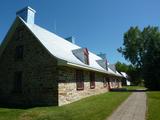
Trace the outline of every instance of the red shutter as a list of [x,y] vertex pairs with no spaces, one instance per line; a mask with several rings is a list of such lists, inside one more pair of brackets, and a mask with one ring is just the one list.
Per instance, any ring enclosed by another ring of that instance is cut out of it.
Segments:
[[104,77],[103,84],[104,88],[105,86],[106,88],[108,83],[106,77]]
[[95,73],[94,72],[90,72],[90,88],[93,89],[95,88]]
[[83,71],[79,70],[76,70],[76,78],[77,90],[83,90],[84,88],[84,80]]

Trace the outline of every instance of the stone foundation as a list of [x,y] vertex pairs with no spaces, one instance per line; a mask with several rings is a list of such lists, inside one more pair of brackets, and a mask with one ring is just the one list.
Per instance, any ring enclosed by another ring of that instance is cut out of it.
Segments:
[[95,89],[90,89],[90,84],[89,82],[85,82],[84,85],[84,90],[76,90],[76,83],[60,83],[59,86],[59,106],[73,102],[78,100],[89,96],[98,94],[103,93],[108,91],[108,89],[103,87],[103,83],[99,82],[94,83],[96,84],[96,85]]
[[72,68],[65,67],[61,67],[59,70],[59,82],[58,87],[59,91],[58,96],[58,102],[59,106],[70,103],[89,96],[98,94],[103,93],[108,91],[108,87],[104,87],[104,85],[103,81],[105,76],[103,74],[97,73],[95,75],[96,82],[95,83],[95,88],[93,89],[90,88],[90,82],[89,75],[89,71],[84,71],[84,90],[77,90],[76,85],[75,72],[76,70]]

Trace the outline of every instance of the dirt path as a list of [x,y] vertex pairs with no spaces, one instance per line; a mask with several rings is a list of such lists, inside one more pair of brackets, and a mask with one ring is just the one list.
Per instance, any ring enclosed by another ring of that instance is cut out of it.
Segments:
[[130,95],[128,99],[123,102],[118,108],[107,120],[145,120],[146,104],[146,93],[144,92],[133,92],[132,95]]

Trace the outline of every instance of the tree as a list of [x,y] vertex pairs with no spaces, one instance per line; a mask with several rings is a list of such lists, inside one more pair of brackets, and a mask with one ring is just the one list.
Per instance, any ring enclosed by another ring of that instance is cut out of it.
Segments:
[[128,60],[136,67],[136,71],[140,71],[141,75],[145,81],[145,85],[150,89],[154,90],[156,89],[160,90],[160,80],[159,76],[160,72],[160,64],[158,63],[160,60],[160,32],[158,28],[159,27],[152,27],[148,26],[141,31],[138,27],[131,27],[124,35],[124,40],[123,47],[121,47],[117,50],[124,56],[126,60]]
[[118,61],[115,65],[116,66],[116,70],[120,72],[128,72],[128,65],[127,65],[124,63],[122,63]]
[[137,66],[137,67],[141,66],[141,56],[138,51],[139,49],[140,43],[139,45],[140,41],[140,37],[141,33],[140,35],[141,32],[138,27],[131,27],[124,35],[124,40],[123,47],[124,45],[123,49],[121,46],[118,50],[118,52],[122,53],[122,54],[125,58],[125,59],[130,61],[132,64]]
[[118,61],[115,65],[117,70],[117,71],[122,72],[128,73],[126,74],[131,78],[129,79],[133,86],[134,85],[141,85],[142,82],[142,78],[141,80],[139,69],[138,71],[137,68],[132,65],[128,65],[124,63],[122,63]]
[[147,87],[153,90],[160,90],[160,76],[159,78],[160,72],[160,62],[159,64],[160,60],[160,33],[155,29],[150,36],[148,42],[146,50],[146,54],[144,56],[143,61],[143,65],[142,70],[143,68],[142,72],[143,70],[143,76],[145,80],[145,83],[146,87]]

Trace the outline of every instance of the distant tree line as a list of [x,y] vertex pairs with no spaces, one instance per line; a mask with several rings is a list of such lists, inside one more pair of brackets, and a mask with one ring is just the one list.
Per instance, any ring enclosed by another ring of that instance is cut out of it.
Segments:
[[126,32],[124,34],[124,42],[122,47],[118,48],[118,51],[123,55],[125,59],[131,62],[135,76],[139,79],[143,79],[144,81],[145,86],[149,89],[154,90],[160,90],[160,48],[160,32],[158,27],[155,27],[149,26],[147,27],[146,27],[142,30],[137,27],[130,27],[130,29]]

